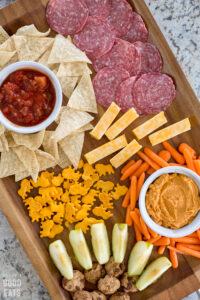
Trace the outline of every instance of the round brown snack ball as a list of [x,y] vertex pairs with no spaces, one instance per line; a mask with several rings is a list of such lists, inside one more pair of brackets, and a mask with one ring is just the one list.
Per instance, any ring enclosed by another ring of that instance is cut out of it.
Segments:
[[130,296],[126,293],[120,292],[117,293],[111,296],[109,300],[130,300]]
[[121,280],[121,286],[125,289],[123,290],[127,293],[133,293],[138,291],[137,287],[136,286],[136,282],[138,278],[138,276],[134,276],[132,277],[128,276],[128,275],[127,271],[123,276]]
[[73,296],[73,300],[91,300],[93,299],[91,293],[86,291],[79,291],[75,292]]
[[108,262],[107,264],[106,262],[105,269],[108,275],[111,275],[115,277],[119,277],[125,270],[125,264],[123,263],[115,263],[114,259],[112,256]]
[[74,292],[79,291],[84,289],[85,283],[84,275],[79,271],[78,270],[74,270],[73,273],[73,278],[72,280],[68,280],[65,278],[63,278],[62,283],[63,288],[68,291],[70,292]]
[[90,294],[92,295],[92,300],[106,300],[107,299],[105,295],[99,291],[94,291]]
[[115,277],[110,275],[106,275],[105,277],[99,280],[98,284],[98,288],[102,293],[107,295],[112,294],[114,294],[120,287],[120,281]]
[[105,276],[105,271],[102,265],[98,264],[99,263],[94,263],[92,269],[88,270],[87,270],[84,272],[85,278],[87,281],[93,284],[96,284],[99,279]]

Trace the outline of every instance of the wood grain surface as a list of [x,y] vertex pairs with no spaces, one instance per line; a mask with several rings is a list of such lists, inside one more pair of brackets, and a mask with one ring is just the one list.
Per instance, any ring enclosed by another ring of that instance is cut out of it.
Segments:
[[[33,265],[44,283],[53,300],[60,300],[69,299],[68,294],[61,287],[61,277],[51,260],[48,251],[48,247],[50,240],[46,238],[42,239],[39,238],[39,225],[31,222],[28,216],[27,211],[17,193],[20,184],[15,184],[13,176],[0,181],[0,207],[6,216]],[[200,146],[200,141],[199,137],[200,127],[199,114],[200,116],[200,104],[183,73],[174,56],[143,0],[129,0],[135,11],[142,15],[150,33],[149,38],[149,42],[155,44],[159,49],[163,58],[164,64],[163,72],[172,76],[177,88],[177,96],[174,102],[167,111],[167,117],[170,124],[178,121],[189,116],[192,123],[192,129],[191,131],[173,139],[172,143],[176,146],[183,141],[187,142],[199,152]],[[186,257],[179,255],[179,268],[176,270],[171,269],[157,282],[144,291],[132,295],[130,299],[152,299],[156,300],[167,299],[180,299],[198,289],[200,285],[200,260],[190,257]],[[45,17],[45,7],[47,0],[18,0],[0,11],[0,24],[11,34],[15,33],[18,28],[24,25],[33,23],[37,26],[39,30],[44,31],[48,28]],[[106,221],[110,237],[112,229],[114,223],[124,221],[125,210],[121,208],[121,201],[115,202],[114,217],[107,222]],[[98,142],[90,138],[87,132],[85,140],[83,154],[108,140],[105,138]],[[132,140],[131,129],[145,121],[149,116],[135,121],[125,132],[128,140]],[[59,238],[63,240],[71,256],[73,256],[68,241],[68,231],[66,228],[63,233],[57,236],[54,240]],[[135,242],[134,231],[132,227],[129,230],[129,240],[126,261],[131,249]],[[117,183],[119,180],[119,169],[114,176],[109,177]],[[105,110],[99,106],[99,114],[94,123],[95,124]],[[147,138],[142,141],[143,146],[150,146]],[[73,258],[73,263],[75,268],[79,268],[77,263]],[[86,237],[91,249],[91,244],[89,235]],[[155,252],[150,260],[153,260],[157,255]],[[109,157],[102,162],[107,163],[111,157]],[[159,150],[160,146],[154,147],[155,151]]]

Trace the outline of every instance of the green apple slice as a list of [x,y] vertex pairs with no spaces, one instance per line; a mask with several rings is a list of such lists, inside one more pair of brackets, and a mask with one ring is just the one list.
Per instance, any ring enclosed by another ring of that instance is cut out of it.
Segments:
[[83,233],[81,229],[76,229],[78,230],[71,230],[69,234],[69,240],[71,245],[73,249],[74,254],[76,259],[82,267],[86,270],[88,270],[92,268],[92,260],[90,252],[86,241]]
[[168,258],[166,257],[160,257],[152,262],[146,269],[142,274],[136,283],[136,287],[141,291],[143,290],[150,285],[160,278],[162,274],[168,270],[171,266],[172,265]]
[[92,241],[93,251],[97,260],[99,264],[104,264],[108,262],[110,257],[110,247],[107,230],[105,225],[103,224],[105,223],[99,223],[91,226],[91,235]]
[[129,276],[135,276],[140,275],[143,271],[148,261],[153,249],[153,245],[149,243],[142,241],[138,241],[134,246],[131,252],[128,263],[128,272]]
[[127,247],[128,239],[128,228],[127,224],[115,224],[113,228],[112,235],[112,248],[114,260],[117,263],[122,263],[124,259]]
[[65,247],[65,246],[61,240],[57,240],[49,245],[49,252],[52,259],[54,263],[60,272],[65,278],[69,280],[73,279],[73,268],[71,260],[69,256]]

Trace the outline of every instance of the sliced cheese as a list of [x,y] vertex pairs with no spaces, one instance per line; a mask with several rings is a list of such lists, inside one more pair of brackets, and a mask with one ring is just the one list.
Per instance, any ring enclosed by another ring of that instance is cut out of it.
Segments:
[[95,127],[90,133],[91,136],[98,140],[100,140],[105,133],[106,131],[112,123],[118,114],[120,110],[120,106],[119,108],[113,101],[107,110],[99,121]]
[[130,143],[122,150],[110,160],[110,163],[116,168],[117,168],[127,161],[127,160],[139,151],[142,147],[135,139]]
[[155,116],[141,125],[136,128],[132,131],[134,133],[138,140],[139,140],[148,135],[166,123],[167,123],[167,120],[165,116],[164,112],[161,112]]
[[118,120],[107,130],[105,134],[108,138],[109,140],[113,140],[115,138],[125,129],[136,119],[138,118],[138,115],[134,108],[132,108],[128,111]]
[[153,146],[158,144],[162,142],[170,139],[180,134],[190,130],[191,129],[191,125],[189,119],[187,118],[183,120],[167,127],[154,133],[149,136],[149,139],[152,145]]
[[92,164],[100,160],[117,151],[127,146],[127,141],[125,135],[122,135],[114,140],[107,143],[85,154],[85,157],[89,164]]

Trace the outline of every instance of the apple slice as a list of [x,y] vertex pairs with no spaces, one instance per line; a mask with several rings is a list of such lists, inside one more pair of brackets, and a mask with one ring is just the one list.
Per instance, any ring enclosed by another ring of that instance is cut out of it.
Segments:
[[172,264],[171,263],[167,257],[160,257],[152,262],[146,269],[142,274],[136,283],[136,287],[141,291],[159,279],[162,275],[165,272],[170,268]]
[[76,259],[82,267],[86,270],[88,270],[92,268],[92,260],[90,252],[86,241],[83,233],[81,229],[76,229],[78,230],[71,230],[69,234],[69,240],[71,245],[73,249],[74,254]]
[[92,241],[93,251],[97,260],[99,264],[104,264],[108,262],[110,257],[110,247],[107,230],[105,225],[103,224],[105,223],[99,223],[91,226],[91,235]]
[[128,263],[128,272],[129,276],[135,276],[140,275],[143,271],[147,263],[152,252],[153,246],[153,245],[147,242],[142,241],[138,241],[134,246],[131,252]]
[[112,233],[112,246],[114,261],[117,263],[122,263],[124,259],[127,247],[128,237],[128,228],[127,224],[120,224],[118,223],[114,225]]
[[54,263],[60,272],[65,278],[69,280],[73,279],[73,268],[71,260],[68,254],[65,246],[61,240],[56,240],[58,241],[55,241],[49,245],[49,252],[52,259]]

